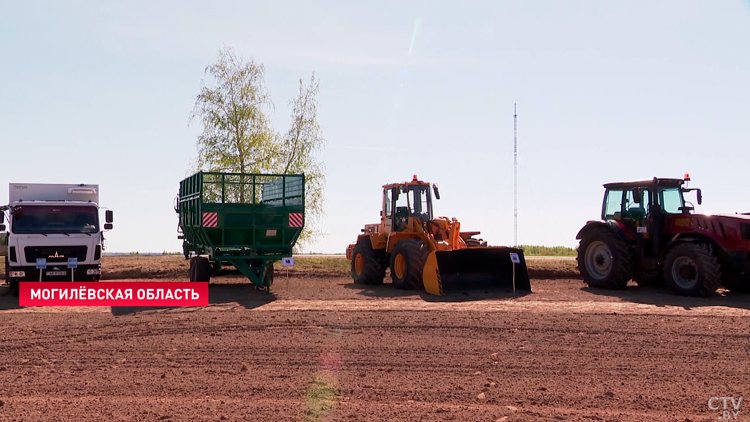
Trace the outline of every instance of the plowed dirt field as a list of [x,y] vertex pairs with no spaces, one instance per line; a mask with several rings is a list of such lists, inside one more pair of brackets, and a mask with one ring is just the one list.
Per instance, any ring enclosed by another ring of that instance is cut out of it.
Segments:
[[745,397],[738,420],[748,420],[750,412],[750,296],[722,293],[707,299],[679,298],[664,290],[633,287],[617,292],[588,289],[577,279],[532,279],[533,294],[515,295],[500,290],[456,292],[444,298],[395,290],[389,285],[364,288],[343,277],[287,277],[279,270],[271,294],[240,283],[240,277],[225,277],[210,287],[210,306],[203,308],[18,308],[17,300],[0,287],[0,421],[218,421],[222,420],[295,421],[715,421],[721,413],[708,407],[710,397]]

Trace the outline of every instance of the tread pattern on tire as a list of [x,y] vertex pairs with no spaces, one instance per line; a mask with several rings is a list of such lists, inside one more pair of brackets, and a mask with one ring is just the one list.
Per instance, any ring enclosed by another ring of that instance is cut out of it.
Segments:
[[[627,285],[628,281],[632,278],[632,248],[609,229],[602,228],[598,228],[590,231],[582,238],[578,250],[578,254],[577,258],[579,271],[583,278],[585,283],[591,287],[607,289],[624,289]],[[598,280],[589,276],[586,269],[585,258],[586,250],[590,243],[597,240],[603,242],[608,245],[613,255],[613,267],[608,278]]]
[[[353,279],[356,284],[373,285],[378,285],[383,283],[386,268],[383,261],[372,247],[370,240],[358,242],[352,252],[351,269],[351,274]],[[355,268],[355,262],[358,254],[362,255],[364,263],[362,274],[357,275]]]
[[[675,246],[668,251],[665,261],[665,271],[667,284],[675,293],[693,296],[707,296],[713,294],[721,284],[722,279],[721,274],[721,267],[716,256],[712,252],[710,246],[693,243],[684,243]],[[701,281],[700,286],[689,291],[682,290],[672,281],[672,263],[677,257],[686,255],[693,259],[698,267],[699,280]]]
[[[420,241],[412,239],[406,239],[399,242],[392,251],[391,256],[391,275],[394,286],[399,289],[420,290],[424,289],[423,280],[423,270],[429,254],[429,249]],[[397,255],[402,255],[406,262],[405,274],[402,280],[397,279],[394,269],[394,265]]]

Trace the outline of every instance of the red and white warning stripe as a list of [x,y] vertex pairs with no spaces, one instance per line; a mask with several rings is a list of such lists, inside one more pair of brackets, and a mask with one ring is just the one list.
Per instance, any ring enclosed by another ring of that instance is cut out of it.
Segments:
[[216,212],[205,212],[204,211],[202,220],[204,228],[205,227],[217,227],[218,225],[218,213]]
[[289,227],[303,227],[303,214],[301,213],[290,213],[289,216]]

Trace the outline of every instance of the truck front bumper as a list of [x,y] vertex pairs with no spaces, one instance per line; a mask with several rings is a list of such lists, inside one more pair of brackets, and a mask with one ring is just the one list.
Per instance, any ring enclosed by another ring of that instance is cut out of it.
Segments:
[[101,277],[101,264],[94,265],[79,265],[74,269],[69,268],[65,265],[48,265],[46,269],[41,270],[33,266],[25,266],[9,267],[7,274],[9,283],[23,281],[40,281],[40,272],[42,270],[41,281],[99,281]]

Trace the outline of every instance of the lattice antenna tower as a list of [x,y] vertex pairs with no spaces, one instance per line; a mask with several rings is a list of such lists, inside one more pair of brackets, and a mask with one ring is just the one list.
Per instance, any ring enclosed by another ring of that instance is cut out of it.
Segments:
[[517,110],[515,102],[514,105],[514,167],[514,246],[518,246],[517,230],[518,224],[517,192]]

